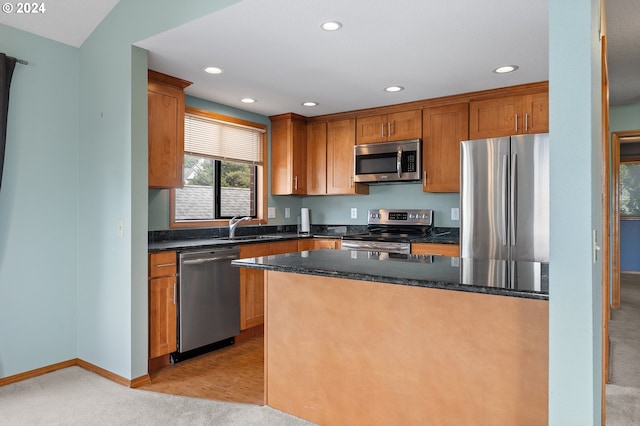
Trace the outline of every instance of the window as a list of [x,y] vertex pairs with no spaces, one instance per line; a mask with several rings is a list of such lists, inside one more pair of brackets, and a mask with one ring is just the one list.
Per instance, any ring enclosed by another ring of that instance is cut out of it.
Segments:
[[640,217],[640,160],[626,161],[623,159],[620,165],[620,174],[619,178],[620,192],[620,216],[627,217]]
[[265,166],[264,167],[266,126],[193,108],[187,108],[185,116],[185,131],[183,177],[183,187],[171,190],[171,226],[176,227],[224,225],[232,216],[250,216],[260,221],[266,203]]

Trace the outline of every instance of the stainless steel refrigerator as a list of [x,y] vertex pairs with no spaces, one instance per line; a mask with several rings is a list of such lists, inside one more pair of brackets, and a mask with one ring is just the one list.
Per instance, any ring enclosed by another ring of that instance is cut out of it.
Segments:
[[[535,286],[535,283],[525,284],[525,280],[540,274],[540,264],[549,262],[549,134],[532,134],[461,142],[461,160],[460,227],[461,258],[466,259],[491,260],[480,262],[467,261],[466,273],[470,281],[475,275],[487,280],[503,281],[503,286],[518,287],[518,275],[523,285]],[[532,268],[539,272],[525,271]]]

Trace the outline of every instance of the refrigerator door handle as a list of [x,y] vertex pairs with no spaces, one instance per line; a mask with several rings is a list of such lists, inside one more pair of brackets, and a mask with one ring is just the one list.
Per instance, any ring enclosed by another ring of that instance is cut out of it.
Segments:
[[518,183],[517,176],[517,154],[512,154],[511,175],[511,195],[510,200],[511,206],[510,210],[511,234],[511,245],[516,245],[516,236],[517,230],[516,226],[517,208],[517,187]]
[[506,202],[508,194],[507,182],[508,170],[508,155],[503,155],[502,170],[502,187],[503,197],[501,197],[501,201],[502,205],[501,207],[503,214],[503,220],[502,245],[507,245],[507,223],[508,217],[507,202]]

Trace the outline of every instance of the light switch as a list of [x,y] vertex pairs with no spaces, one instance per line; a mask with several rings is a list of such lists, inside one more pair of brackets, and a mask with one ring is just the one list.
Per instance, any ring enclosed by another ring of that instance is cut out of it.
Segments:
[[357,208],[351,208],[351,219],[357,219]]
[[459,208],[451,208],[451,220],[458,221],[459,219]]

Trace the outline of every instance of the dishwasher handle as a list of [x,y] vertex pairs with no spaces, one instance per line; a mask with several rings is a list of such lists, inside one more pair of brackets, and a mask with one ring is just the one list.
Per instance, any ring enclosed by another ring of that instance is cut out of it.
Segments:
[[201,264],[218,261],[225,260],[229,260],[238,259],[237,255],[221,255],[223,256],[218,256],[202,258],[186,260],[181,261],[185,265],[196,265]]

